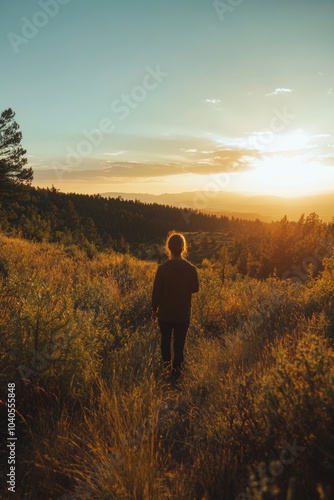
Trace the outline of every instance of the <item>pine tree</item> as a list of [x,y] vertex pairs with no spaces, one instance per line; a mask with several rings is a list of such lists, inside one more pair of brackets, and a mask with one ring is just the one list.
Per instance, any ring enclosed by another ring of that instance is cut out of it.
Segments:
[[24,168],[28,160],[24,156],[26,152],[21,145],[22,134],[17,123],[14,118],[16,113],[10,108],[0,114],[0,207],[7,201],[16,197],[20,187],[26,184],[30,184],[33,178],[33,172],[32,168]]
[[71,231],[73,235],[79,233],[82,228],[81,227],[81,219],[71,199],[69,199],[63,212],[63,219],[65,227]]

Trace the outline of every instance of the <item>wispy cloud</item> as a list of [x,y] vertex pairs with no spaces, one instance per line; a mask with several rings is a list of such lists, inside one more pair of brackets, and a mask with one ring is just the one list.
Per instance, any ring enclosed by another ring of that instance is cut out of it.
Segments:
[[273,96],[282,94],[286,94],[293,93],[294,91],[294,89],[284,88],[276,88],[276,89],[269,93],[264,94],[267,96]]
[[204,102],[208,103],[215,104],[221,103],[221,99],[220,99],[209,98],[204,101]]
[[109,152],[104,153],[104,155],[113,156],[118,156],[123,154],[127,152],[125,150],[121,150],[123,151],[111,152],[113,153]]
[[147,180],[187,174],[208,175],[220,173],[237,172],[246,171],[252,167],[253,160],[261,156],[256,150],[227,148],[219,150],[207,150],[199,151],[194,148],[188,148],[186,154],[188,156],[181,161],[151,162],[142,162],[93,159],[84,159],[80,165],[80,168],[61,168],[57,169],[45,168],[35,171],[35,182],[54,182],[60,180],[64,182],[75,181],[85,181],[91,184],[100,183],[105,181],[112,182],[125,182],[136,179],[145,179]]
[[226,148],[221,150],[209,151],[203,151],[196,155],[198,165],[190,167],[192,172],[202,174],[208,173],[231,172],[240,172],[245,171],[251,168],[254,159],[259,159],[261,156],[257,150],[245,149]]

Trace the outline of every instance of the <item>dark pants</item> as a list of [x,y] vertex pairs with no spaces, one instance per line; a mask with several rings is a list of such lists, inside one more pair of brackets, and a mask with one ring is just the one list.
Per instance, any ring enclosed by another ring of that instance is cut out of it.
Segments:
[[185,322],[171,322],[163,321],[159,320],[159,325],[161,333],[161,349],[162,359],[165,365],[170,364],[171,360],[171,341],[172,333],[174,330],[173,341],[173,371],[179,374],[181,371],[182,364],[184,359],[183,353],[185,342],[186,334],[189,327],[189,321]]

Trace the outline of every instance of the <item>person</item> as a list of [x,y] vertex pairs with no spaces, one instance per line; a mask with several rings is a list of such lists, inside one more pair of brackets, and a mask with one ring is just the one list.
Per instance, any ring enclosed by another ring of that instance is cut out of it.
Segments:
[[152,295],[152,319],[158,318],[158,322],[161,334],[161,355],[165,372],[171,368],[171,341],[173,332],[173,349],[172,378],[175,382],[180,377],[184,358],[184,348],[186,336],[190,322],[192,294],[198,292],[199,288],[199,281],[196,267],[186,260],[187,246],[185,238],[181,233],[173,231],[168,234],[165,248],[169,258],[166,262],[158,266],[154,280]]

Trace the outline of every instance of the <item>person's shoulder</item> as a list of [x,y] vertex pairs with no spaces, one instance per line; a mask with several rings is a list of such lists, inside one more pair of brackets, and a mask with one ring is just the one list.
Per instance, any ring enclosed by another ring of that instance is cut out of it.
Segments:
[[167,266],[169,261],[168,260],[161,263],[158,264],[158,268],[157,269],[161,271],[162,270]]
[[195,266],[187,260],[185,259],[179,259],[177,260],[169,259],[164,262],[160,264],[159,263],[158,269],[162,270],[164,269],[168,269],[169,267],[173,268],[184,269],[193,270],[197,270],[196,266]]
[[193,270],[197,270],[196,266],[192,264],[192,263],[185,259],[183,259],[184,264],[185,263],[184,265],[190,269]]
[[170,259],[168,259],[164,261],[160,263],[159,262],[159,267],[163,267],[167,266],[170,262]]

